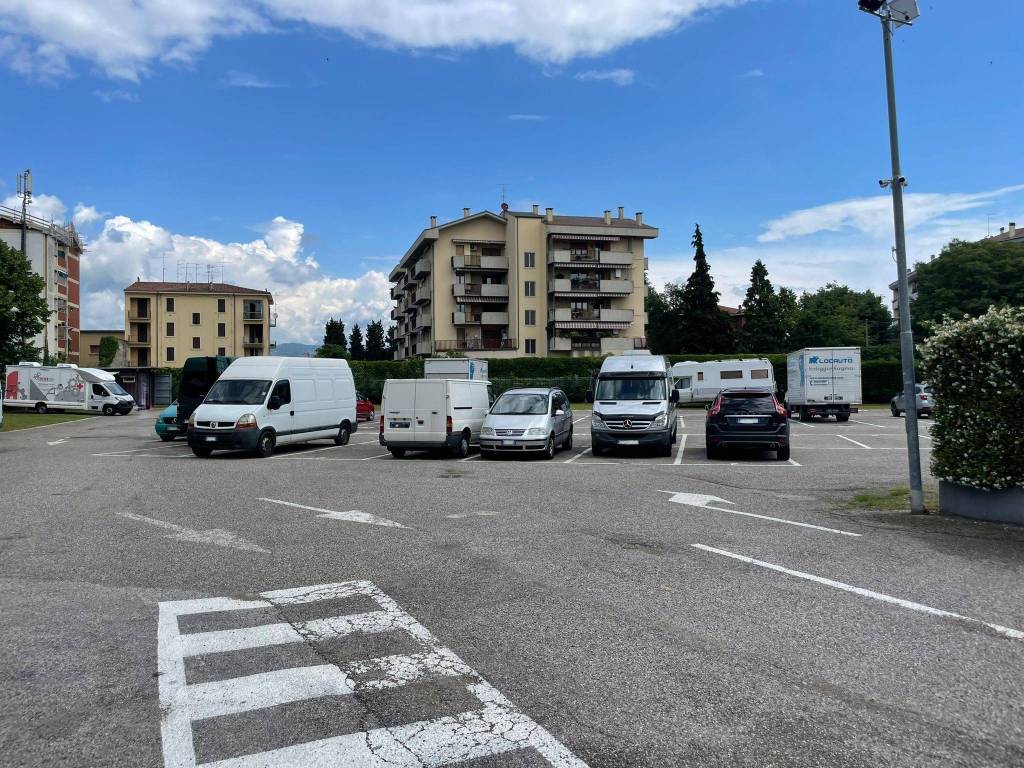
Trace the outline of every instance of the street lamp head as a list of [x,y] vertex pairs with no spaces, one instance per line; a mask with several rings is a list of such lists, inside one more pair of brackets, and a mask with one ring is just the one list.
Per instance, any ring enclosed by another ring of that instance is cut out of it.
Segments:
[[858,0],[858,8],[862,11],[876,15],[892,22],[897,26],[908,25],[920,16],[917,0]]
[[859,0],[858,5],[860,10],[871,13],[878,13],[881,8],[885,5],[885,0]]

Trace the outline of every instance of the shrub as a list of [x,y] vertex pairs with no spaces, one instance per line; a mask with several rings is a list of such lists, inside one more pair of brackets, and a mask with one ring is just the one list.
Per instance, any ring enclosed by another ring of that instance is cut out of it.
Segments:
[[988,490],[1024,487],[1024,431],[1020,414],[1021,383],[1024,378],[1024,307],[992,307],[984,316],[955,320],[947,317],[924,346],[924,369],[936,399],[935,422],[932,431],[932,472],[939,478],[959,485]]

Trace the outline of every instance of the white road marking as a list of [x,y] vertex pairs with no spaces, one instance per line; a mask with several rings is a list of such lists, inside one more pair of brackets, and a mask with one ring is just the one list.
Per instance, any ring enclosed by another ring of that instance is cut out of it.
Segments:
[[450,514],[445,517],[449,519],[460,519],[475,516],[496,516],[500,513],[492,511],[474,511],[474,512]]
[[209,544],[223,547],[270,554],[268,550],[246,540],[229,531],[221,529],[212,529],[204,531],[195,530],[164,521],[128,512],[116,512],[120,516],[138,522],[142,522],[176,532],[165,537],[186,542]]
[[587,415],[573,421],[573,425],[587,419],[591,416]]
[[68,441],[70,438],[61,438],[55,441],[47,441],[47,446],[54,446],[62,444]]
[[684,433],[678,439],[679,444],[673,464],[677,466],[681,464],[686,445],[687,435],[688,434]]
[[[277,749],[204,763],[205,768],[311,768],[319,766],[438,767],[532,747],[552,768],[588,768],[547,731],[523,713],[449,649],[441,646],[429,631],[370,582],[362,581],[264,592],[257,601],[220,598],[166,602],[159,605],[158,662],[162,744],[165,768],[197,768],[191,724],[196,720],[259,710],[285,703],[296,703],[322,696],[346,696],[363,691],[396,689],[413,682],[425,684],[445,678],[466,677],[465,690],[480,702],[480,709],[442,717],[324,738]],[[422,650],[413,653],[354,660],[338,666],[330,664],[255,673],[210,683],[186,684],[184,661],[190,655],[256,647],[272,642],[314,642],[341,632],[398,631],[407,634]],[[372,599],[381,610],[349,616],[204,633],[179,634],[179,616],[272,607],[334,599],[358,594]]]
[[800,467],[803,466],[794,460],[795,459],[790,458],[788,462],[791,465],[796,467]]
[[[15,430],[9,430],[12,432],[24,432],[36,429],[45,428],[51,428],[61,426],[66,427],[72,424],[83,422],[97,418],[97,415],[91,415],[81,418],[30,427],[26,427]],[[15,409],[9,409],[7,413],[14,413]]]
[[882,593],[854,586],[841,582],[788,568],[723,550],[700,544],[691,545],[701,550],[725,556],[743,562],[772,570],[838,589],[912,610],[936,616],[950,618],[973,624],[979,624],[1013,639],[1024,639],[1024,632],[1003,626],[987,622]]
[[478,459],[480,458],[481,454],[477,453],[478,454],[473,454],[459,460],[461,462],[466,462],[471,460]]
[[386,527],[409,528],[399,523],[357,510],[343,511],[336,511],[285,501],[261,497],[256,500],[323,513],[316,517],[375,525]]
[[837,437],[839,437],[864,449],[873,450],[870,446],[867,445],[852,439],[841,434],[836,434]]
[[574,462],[582,456],[586,454],[591,452],[592,448],[586,448],[578,453],[572,457],[562,462],[564,464],[568,464]]
[[718,506],[712,506],[712,502],[720,502],[728,504],[734,503],[711,495],[672,492],[668,491],[658,491],[672,495],[669,501],[689,506],[771,521],[853,537],[861,537],[861,534],[769,516],[736,510]]
[[[332,445],[318,448],[310,450],[303,450],[300,455],[306,455],[341,448],[347,446]],[[271,457],[274,459],[287,458],[287,455],[276,455]]]
[[132,455],[136,453],[159,450],[176,447],[180,448],[185,447],[183,443],[173,442],[164,443],[148,448],[128,449],[117,451],[111,451],[94,454],[92,455],[96,456]]
[[886,425],[873,423],[851,418],[850,421],[857,423],[874,427],[885,428],[890,428]]

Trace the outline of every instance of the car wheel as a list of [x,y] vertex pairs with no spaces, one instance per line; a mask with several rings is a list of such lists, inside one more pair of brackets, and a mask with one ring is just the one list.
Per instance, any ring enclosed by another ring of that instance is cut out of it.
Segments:
[[111,405],[107,404],[108,405],[104,405],[102,411],[105,416],[110,416],[114,415],[114,410]]
[[780,461],[789,461],[790,459],[791,451],[790,446],[785,446],[777,450],[777,459]]
[[900,416],[900,412],[893,403],[892,405],[891,403],[891,408],[890,408],[892,416],[894,417],[898,417]]
[[675,445],[677,442],[677,430],[674,429],[671,434],[671,445]]
[[162,441],[167,442],[173,441],[176,437],[174,435],[164,434],[159,435],[159,436]]
[[343,424],[339,429],[338,433],[334,439],[335,444],[339,446],[343,446],[348,444],[350,436],[350,431],[347,424]]
[[849,422],[850,416],[846,414],[837,414],[836,418],[838,422],[842,423],[845,422]]
[[457,458],[464,458],[468,456],[469,452],[469,436],[464,432],[460,437],[459,443],[452,449],[452,455]]
[[195,456],[202,458],[208,458],[212,453],[212,449],[207,447],[201,446],[193,446],[191,450]]
[[390,452],[394,458],[403,458],[406,454],[406,449],[398,448],[391,448]]
[[267,458],[272,455],[276,444],[276,440],[273,432],[268,429],[263,431],[259,436],[256,448],[254,452],[259,458]]
[[542,455],[545,460],[550,460],[554,458],[556,451],[553,433],[549,435],[546,447]]
[[562,448],[566,450],[571,450],[573,446],[573,430],[571,426],[567,437],[563,443]]

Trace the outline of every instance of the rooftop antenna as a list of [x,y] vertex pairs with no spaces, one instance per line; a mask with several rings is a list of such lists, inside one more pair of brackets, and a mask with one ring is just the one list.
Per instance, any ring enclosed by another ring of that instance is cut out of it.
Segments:
[[22,219],[21,250],[22,254],[26,254],[27,236],[27,210],[32,198],[32,175],[30,169],[26,169],[23,173],[18,175],[17,180],[17,194],[22,198]]
[[507,203],[507,183],[500,183],[499,186],[501,190],[501,203],[503,204]]

